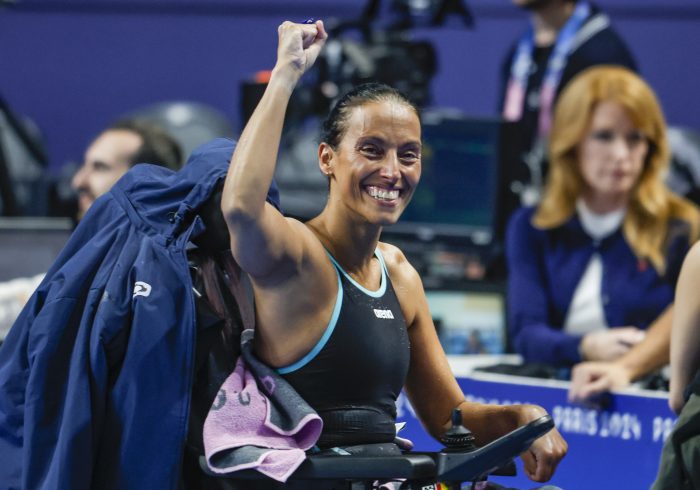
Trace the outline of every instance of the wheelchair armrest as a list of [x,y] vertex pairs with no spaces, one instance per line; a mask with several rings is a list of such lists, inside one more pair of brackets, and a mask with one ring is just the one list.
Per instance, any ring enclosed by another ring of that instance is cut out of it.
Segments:
[[[289,479],[292,480],[375,480],[403,478],[409,480],[433,480],[449,482],[467,482],[480,480],[495,470],[508,464],[512,459],[528,449],[532,442],[553,428],[554,424],[551,417],[547,415],[515,430],[476,450],[468,452],[411,453],[385,456],[333,455],[309,455]],[[226,474],[214,473],[208,467],[205,457],[200,456],[200,465],[204,472],[215,477],[251,480],[257,480],[267,478],[256,470],[243,470]]]
[[437,454],[437,480],[442,481],[453,481],[466,482],[479,480],[495,470],[505,465],[510,460],[527,450],[533,441],[550,431],[555,426],[551,417],[546,415],[514,430],[507,434],[478,449],[468,453],[455,453],[442,452]]
[[[410,480],[417,479],[434,478],[436,471],[436,464],[433,458],[425,454],[405,454],[403,455],[375,457],[363,456],[314,455],[308,456],[290,478],[292,480],[318,480],[322,479],[333,480],[390,479],[405,478]],[[224,478],[247,479],[262,479],[267,477],[254,470],[242,470],[228,475],[214,473],[208,468],[205,457],[200,456],[200,465],[207,474]]]

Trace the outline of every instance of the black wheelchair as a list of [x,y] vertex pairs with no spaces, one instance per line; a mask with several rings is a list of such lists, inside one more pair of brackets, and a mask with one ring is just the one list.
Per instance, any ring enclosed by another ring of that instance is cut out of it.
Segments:
[[396,446],[395,455],[383,444],[349,448],[340,455],[334,450],[308,456],[286,483],[276,484],[255,470],[244,470],[229,474],[215,474],[208,469],[204,456],[200,460],[201,468],[211,476],[235,480],[241,483],[241,488],[280,488],[326,490],[369,490],[379,488],[380,482],[397,482],[395,488],[402,490],[461,489],[463,483],[472,483],[473,488],[490,474],[503,475],[515,475],[514,458],[528,449],[534,440],[545,434],[555,426],[549,415],[537,419],[480,448],[474,447],[472,434],[460,424],[461,415],[457,409],[452,417],[453,425],[442,442],[447,446],[439,452],[411,452],[401,453]]

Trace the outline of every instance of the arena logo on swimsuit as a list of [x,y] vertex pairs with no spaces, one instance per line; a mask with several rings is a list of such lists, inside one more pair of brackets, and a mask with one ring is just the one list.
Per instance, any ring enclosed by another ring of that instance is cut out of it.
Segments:
[[373,309],[374,313],[377,318],[384,319],[395,319],[391,310],[389,310]]

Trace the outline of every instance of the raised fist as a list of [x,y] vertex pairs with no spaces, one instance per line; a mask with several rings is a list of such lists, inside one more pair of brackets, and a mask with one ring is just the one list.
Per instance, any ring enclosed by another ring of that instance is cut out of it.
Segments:
[[286,21],[278,27],[278,51],[276,69],[289,70],[298,77],[304,74],[314,63],[328,36],[320,19],[311,24],[299,24]]

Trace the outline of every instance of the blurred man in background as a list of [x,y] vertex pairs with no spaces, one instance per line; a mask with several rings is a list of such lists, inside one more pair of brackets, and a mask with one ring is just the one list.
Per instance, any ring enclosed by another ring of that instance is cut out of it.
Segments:
[[82,217],[96,199],[109,190],[116,181],[137,163],[147,163],[159,165],[175,170],[180,169],[182,157],[178,143],[161,128],[150,123],[136,119],[121,121],[111,126],[101,133],[87,148],[83,164],[72,179],[72,186],[78,196],[78,220]]
[[[97,136],[87,148],[83,163],[73,178],[71,185],[77,195],[78,205],[76,219],[80,220],[98,197],[109,191],[114,184],[133,166],[138,163],[148,163],[162,166],[175,170],[181,167],[182,157],[179,143],[158,125],[136,118],[122,120],[110,126]],[[28,277],[19,277],[0,283],[0,343],[2,341],[27,301],[44,277],[43,273]]]

